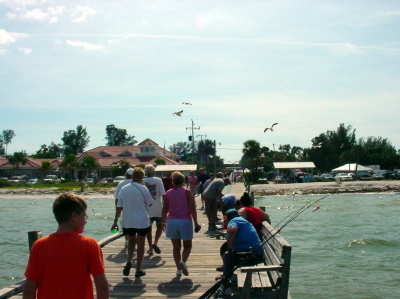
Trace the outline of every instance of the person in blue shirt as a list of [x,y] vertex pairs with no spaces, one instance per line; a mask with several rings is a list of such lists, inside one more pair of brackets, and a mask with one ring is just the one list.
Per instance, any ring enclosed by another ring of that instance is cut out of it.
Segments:
[[223,276],[220,278],[229,278],[233,273],[234,267],[238,264],[241,256],[239,253],[247,252],[251,257],[255,264],[256,263],[262,260],[263,254],[262,244],[256,231],[252,224],[238,214],[237,210],[233,209],[228,209],[225,213],[229,222],[227,228],[227,241],[229,250],[225,254],[223,258],[224,267],[223,272]]

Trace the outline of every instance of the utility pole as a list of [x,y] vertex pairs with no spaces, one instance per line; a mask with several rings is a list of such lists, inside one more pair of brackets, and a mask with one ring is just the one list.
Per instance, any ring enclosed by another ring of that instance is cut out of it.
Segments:
[[195,145],[194,134],[194,130],[200,130],[200,126],[195,127],[195,125],[192,119],[191,122],[191,127],[186,127],[186,130],[191,130],[191,135],[189,139],[189,141],[192,141],[192,155],[194,154],[195,150]]

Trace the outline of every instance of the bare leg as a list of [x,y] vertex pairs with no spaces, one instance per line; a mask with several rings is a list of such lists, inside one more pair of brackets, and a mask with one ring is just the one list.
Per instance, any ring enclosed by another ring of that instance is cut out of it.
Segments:
[[173,247],[173,255],[176,266],[178,270],[180,270],[181,256],[181,240],[179,239],[171,239]]
[[146,236],[142,236],[138,235],[137,238],[137,255],[136,268],[136,272],[140,271],[144,256],[145,237]]
[[156,223],[156,231],[154,244],[157,245],[158,245],[158,242],[162,234],[163,228],[163,223],[159,221],[157,222]]
[[151,255],[153,254],[152,239],[152,222],[150,225],[150,229],[147,235],[146,234],[147,238],[147,239],[149,247],[148,254]]
[[128,251],[127,262],[131,262],[132,260],[135,247],[136,240],[136,236],[129,236],[128,234]]
[[187,261],[191,252],[192,246],[192,240],[183,240],[183,248],[182,257],[182,261],[185,262]]

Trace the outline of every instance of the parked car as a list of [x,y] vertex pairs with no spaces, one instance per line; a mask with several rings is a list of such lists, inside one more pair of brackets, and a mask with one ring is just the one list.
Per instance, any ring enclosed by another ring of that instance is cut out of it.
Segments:
[[90,178],[86,178],[86,182],[89,183],[94,183],[94,178],[88,177]]
[[61,180],[56,176],[58,175],[48,175],[42,180],[46,183],[59,183]]
[[372,174],[368,171],[357,171],[356,175],[359,180],[369,180],[373,179],[372,176]]
[[321,174],[319,177],[318,175],[318,180],[321,181],[325,182],[330,181],[334,181],[335,177],[332,174],[328,173],[325,173]]
[[113,182],[118,184],[120,182],[126,179],[125,178],[124,176],[118,176],[114,178],[113,181]]
[[9,182],[14,183],[24,183],[26,181],[27,177],[28,176],[22,175],[20,176],[13,176],[9,179],[8,180]]
[[27,182],[27,184],[33,185],[38,183],[39,180],[36,178],[31,178],[33,179],[29,179]]
[[337,179],[343,181],[349,181],[353,180],[353,175],[354,177],[353,173],[338,173],[337,175],[336,173],[335,179]]

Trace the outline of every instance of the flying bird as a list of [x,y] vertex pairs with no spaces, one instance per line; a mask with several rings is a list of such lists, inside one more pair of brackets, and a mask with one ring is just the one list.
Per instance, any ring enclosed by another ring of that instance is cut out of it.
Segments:
[[180,116],[182,115],[183,111],[184,110],[182,110],[172,113],[173,115],[181,117]]
[[269,130],[273,131],[273,127],[279,123],[273,123],[271,127],[268,127],[264,129],[264,133]]
[[193,105],[189,102],[182,102],[182,105]]

